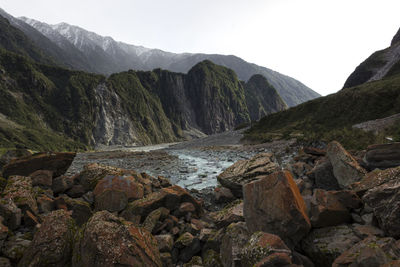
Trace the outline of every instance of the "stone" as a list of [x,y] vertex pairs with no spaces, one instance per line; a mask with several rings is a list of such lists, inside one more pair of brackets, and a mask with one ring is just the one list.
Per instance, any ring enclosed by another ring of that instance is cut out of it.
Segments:
[[380,229],[371,225],[364,225],[356,224],[352,224],[352,228],[354,232],[358,237],[362,239],[366,238],[370,236],[383,237],[385,236],[383,231]]
[[392,180],[388,182],[369,190],[362,198],[365,203],[373,209],[373,212],[378,221],[380,228],[389,236],[396,238],[400,238],[400,180]]
[[337,225],[351,221],[351,215],[350,213],[351,209],[355,209],[361,207],[361,201],[357,195],[354,192],[346,190],[342,191],[327,191],[320,189],[316,189],[312,198],[311,202],[310,217],[311,223],[313,227],[324,227]]
[[326,150],[321,149],[312,147],[304,147],[303,151],[305,151],[303,152],[310,155],[319,156],[325,156],[326,154]]
[[184,215],[188,213],[193,213],[197,210],[196,209],[192,203],[188,202],[185,202],[181,203],[178,210],[179,210],[179,214]]
[[400,259],[400,244],[394,239],[390,237],[382,238],[377,237],[373,236],[369,236],[356,244],[349,249],[344,252],[337,258],[335,260],[331,267],[352,266],[359,266],[378,267],[390,262],[394,259]]
[[[206,240],[202,248],[203,251],[208,251],[206,250],[211,249],[219,253],[221,248],[223,238],[224,238],[226,230],[228,230],[224,228],[222,228],[218,230],[214,230],[210,233],[209,233],[207,237],[203,237],[203,239],[207,239]],[[247,229],[248,228],[244,225],[245,228]]]
[[8,227],[9,229],[14,230],[18,228],[21,224],[22,214],[22,210],[17,207],[12,199],[9,199],[3,198],[1,199],[0,200],[0,216],[3,218],[4,222],[3,220],[4,225]]
[[187,232],[185,232],[175,241],[174,246],[175,248],[179,249],[179,254],[178,259],[185,263],[189,261],[196,254],[201,251],[201,247],[200,240],[196,237]]
[[214,189],[215,201],[218,203],[225,203],[233,201],[235,198],[230,189],[225,187],[217,187]]
[[400,260],[393,260],[389,262],[379,267],[396,267],[400,266]]
[[217,227],[217,228],[221,228],[226,227],[232,223],[243,221],[244,221],[243,206],[243,201],[235,201],[235,202],[229,205],[220,211],[213,212],[209,213],[209,216],[214,223]]
[[[2,248],[6,239],[8,235],[9,231],[8,227],[7,227],[1,223],[0,224],[0,248]],[[1,267],[1,264],[0,266]]]
[[217,177],[219,183],[224,187],[229,188],[235,197],[239,198],[243,198],[242,186],[247,183],[257,180],[266,175],[268,175],[276,171],[280,170],[279,165],[273,161],[273,153],[261,153],[248,160],[240,160],[235,163],[229,167]]
[[86,192],[83,186],[78,184],[74,184],[70,189],[66,191],[66,194],[70,197],[75,198],[79,198],[83,196]]
[[11,199],[17,206],[19,208],[24,212],[27,210],[29,210],[36,215],[38,213],[38,209],[35,197],[33,193],[32,183],[31,178],[22,176],[13,176],[8,179],[6,187],[3,192],[2,195],[4,199]]
[[244,195],[244,208],[243,206],[245,220],[250,232],[262,231],[280,236],[289,247],[293,247],[307,234],[311,227],[310,221],[308,217],[305,203],[289,171],[280,171],[269,175],[259,180],[246,184],[243,189]]
[[304,174],[312,169],[312,167],[308,164],[304,162],[295,162],[290,166],[292,171],[292,172],[296,178],[302,177]]
[[47,153],[38,153],[31,156],[26,157],[18,159],[12,161],[4,167],[3,172],[3,177],[7,178],[13,175],[28,176],[34,172],[38,170],[48,170],[53,172],[53,177],[57,177],[63,175],[67,170],[72,163],[76,153],[61,153],[49,152]]
[[161,253],[164,252],[171,252],[174,244],[174,240],[172,235],[168,234],[163,234],[165,235],[159,235],[153,236],[156,238],[158,245],[159,250]]
[[223,266],[221,261],[220,254],[211,249],[209,249],[203,253],[203,266],[206,267],[221,267]]
[[144,194],[144,189],[142,184],[141,184],[132,176],[124,175],[126,176],[116,176],[108,175],[99,181],[96,186],[93,192],[95,197],[107,190],[115,190],[124,192],[126,194],[128,201],[131,201],[143,198]]
[[400,142],[396,143],[372,145],[368,146],[367,151],[363,159],[363,161],[368,168],[368,169],[372,170],[377,168],[381,169],[385,169],[400,166]]
[[90,205],[86,202],[80,199],[76,199],[70,198],[66,196],[56,198],[56,202],[58,205],[63,204],[66,206],[67,210],[72,211],[71,217],[72,216],[78,226],[81,226],[89,220],[89,219],[93,214]]
[[161,267],[162,265],[156,239],[150,233],[143,229],[137,227],[121,218],[114,215],[107,211],[99,211],[92,216],[82,230],[81,238],[75,244],[72,261],[72,267],[85,266],[144,266],[148,267],[153,266]]
[[[252,234],[248,242],[243,248],[241,252],[240,258],[241,262],[241,266],[252,266],[257,265],[257,263],[262,262],[271,264],[272,259],[269,257],[275,254],[279,254],[278,258],[282,258],[289,259],[288,264],[292,264],[291,257],[291,251],[281,239],[277,236],[272,234],[261,232],[257,232]],[[277,263],[282,261],[280,259]],[[261,263],[260,266],[264,266]]]
[[337,180],[333,173],[333,168],[331,163],[328,158],[323,158],[319,160],[318,160],[314,167],[309,174],[314,179],[315,187],[316,188],[318,188],[326,190],[339,190],[340,188]]
[[20,148],[22,149],[19,149],[9,150],[0,157],[0,170],[6,165],[10,163],[10,162],[19,158],[28,157],[32,155],[32,152],[26,149]]
[[193,256],[191,260],[187,263],[182,266],[184,267],[202,267],[203,265],[202,258],[199,256]]
[[340,187],[345,189],[353,183],[358,181],[362,179],[366,173],[366,172],[350,154],[343,148],[341,144],[335,141],[328,144],[327,150],[327,154],[331,163],[333,167],[333,173],[337,180]]
[[148,231],[148,232],[152,233],[157,224],[160,220],[164,220],[169,214],[170,211],[167,209],[163,207],[161,207],[151,212],[146,218],[143,223],[142,227]]
[[38,225],[40,225],[40,223],[39,219],[28,210],[24,213],[23,222],[24,220],[24,226],[29,227],[34,227]]
[[4,257],[0,257],[0,267],[12,267],[11,263],[9,259]]
[[32,186],[39,186],[43,188],[51,188],[53,179],[53,171],[45,170],[37,170],[29,175],[30,178],[31,176],[32,182]]
[[241,266],[242,254],[243,247],[246,245],[250,237],[250,233],[245,223],[243,222],[239,222],[237,223],[233,223],[227,227],[224,235],[222,241],[220,249],[221,261],[224,266]]
[[95,197],[95,210],[97,211],[106,210],[110,212],[117,212],[121,211],[125,209],[128,203],[127,195],[123,192],[118,190],[105,190],[105,191]]
[[57,194],[63,193],[68,190],[72,187],[74,182],[72,178],[70,177],[65,176],[61,176],[53,179],[51,188],[54,193]]
[[342,225],[338,226],[334,226],[316,229],[313,229],[301,242],[301,247],[307,256],[313,261],[316,266],[321,267],[330,267],[336,258],[355,244],[361,240],[353,231],[348,225]]
[[358,182],[355,183],[351,186],[354,191],[360,196],[364,195],[368,190],[373,189],[381,185],[393,180],[400,180],[400,167],[395,167],[397,168],[392,168],[384,170],[375,170],[367,174],[363,179]]
[[39,211],[39,213],[48,213],[54,210],[55,206],[54,205],[54,200],[45,195],[41,195],[37,197],[37,203]]
[[140,215],[145,218],[150,212],[160,207],[164,207],[170,210],[174,215],[174,211],[178,210],[181,203],[185,202],[189,202],[193,204],[195,208],[193,215],[199,217],[203,214],[203,210],[199,202],[192,197],[188,192],[188,191],[176,185],[165,188],[162,188],[160,191],[149,194],[141,199],[130,202],[124,213],[125,218],[129,218],[135,215]]
[[175,265],[173,264],[172,257],[171,253],[169,253],[163,252],[165,253],[160,253],[160,257],[162,264],[163,267],[174,267]]
[[23,256],[24,256],[26,249],[30,246],[31,240],[26,239],[26,238],[22,233],[18,232],[15,235],[8,237],[2,249],[2,254],[13,262],[18,263]]
[[19,266],[63,266],[70,266],[72,253],[73,242],[75,233],[75,224],[69,213],[63,210],[58,210],[52,212],[45,216],[40,228],[35,234],[33,239],[29,246],[25,251],[21,260],[18,265]]

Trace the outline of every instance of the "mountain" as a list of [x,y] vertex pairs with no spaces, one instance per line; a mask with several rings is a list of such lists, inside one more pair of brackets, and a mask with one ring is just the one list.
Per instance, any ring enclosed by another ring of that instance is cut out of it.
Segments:
[[[104,37],[76,26],[73,26],[66,23],[60,23],[55,25],[51,25],[31,19],[22,16],[19,20],[31,26],[48,38],[61,49],[68,44],[72,45],[80,52],[74,56],[85,62],[71,68],[99,73],[107,75],[117,72],[124,71],[131,69],[138,70],[152,70],[156,68],[167,69],[171,71],[187,73],[193,66],[202,61],[207,60],[234,70],[237,74],[240,80],[246,81],[252,76],[256,74],[262,74],[273,85],[285,102],[290,106],[294,106],[298,104],[320,96],[319,94],[313,91],[300,82],[294,79],[264,67],[249,63],[238,57],[232,55],[200,54],[185,53],[181,54],[167,52],[157,49],[151,49],[140,46],[132,45],[116,41],[110,37]],[[71,67],[71,63],[60,62],[67,66]],[[68,57],[73,57],[70,53]],[[15,27],[21,27],[16,24]]]
[[[384,135],[375,135],[371,133],[366,133],[361,130],[352,128],[354,124],[383,118],[400,113],[400,74],[399,61],[387,59],[389,54],[394,55],[400,45],[399,40],[398,32],[389,48],[375,53],[366,61],[349,77],[348,84],[359,84],[349,88],[345,88],[334,94],[304,103],[284,111],[271,114],[263,118],[246,133],[246,140],[265,141],[278,137],[296,137],[302,140],[310,141],[321,140],[328,142],[335,139],[350,147],[359,148],[372,143],[384,141],[385,134],[395,136],[400,142],[400,122],[382,130]],[[349,78],[363,77],[359,72],[363,68],[375,71],[373,76],[369,71],[370,78],[356,81]],[[376,55],[381,55],[385,60],[381,61],[381,67],[372,68],[371,62],[376,59]]]
[[383,78],[394,74],[400,72],[400,28],[399,30],[392,40],[390,47],[383,50],[378,51],[374,53],[358,66],[353,73],[349,76],[344,85],[344,88],[355,86],[368,82],[379,80]]

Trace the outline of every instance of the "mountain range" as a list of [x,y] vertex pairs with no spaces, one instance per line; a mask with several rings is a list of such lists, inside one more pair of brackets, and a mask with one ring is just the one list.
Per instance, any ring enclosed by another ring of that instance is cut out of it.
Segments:
[[25,17],[17,18],[7,14],[4,10],[0,10],[0,14],[9,20],[12,25],[22,31],[44,51],[64,67],[107,75],[131,69],[136,70],[152,70],[156,68],[167,69],[174,72],[187,73],[193,66],[202,61],[207,60],[234,70],[240,80],[247,81],[255,74],[262,74],[278,92],[282,98],[290,107],[320,96],[302,83],[290,77],[264,67],[249,63],[238,57],[231,55],[188,53],[179,54],[167,52],[157,49],[152,49],[116,41],[110,37],[104,37],[76,26],[63,23],[52,25]]

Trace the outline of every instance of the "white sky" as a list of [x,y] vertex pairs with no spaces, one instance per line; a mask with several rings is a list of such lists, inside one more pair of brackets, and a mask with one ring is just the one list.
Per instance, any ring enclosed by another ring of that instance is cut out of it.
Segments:
[[359,63],[375,51],[388,47],[392,38],[400,26],[400,0],[207,0],[62,0],[0,0],[0,7],[13,16],[25,16],[52,24],[64,22],[79,26],[102,35],[110,36],[119,41],[174,52],[194,52],[228,54],[234,54],[248,61],[270,68],[297,79],[316,91],[323,95],[338,91],[343,85],[346,79]]

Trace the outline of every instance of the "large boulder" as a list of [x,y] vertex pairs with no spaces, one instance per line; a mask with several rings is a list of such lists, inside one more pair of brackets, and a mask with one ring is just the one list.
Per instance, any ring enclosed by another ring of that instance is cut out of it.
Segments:
[[388,182],[369,190],[364,196],[363,200],[368,206],[372,208],[374,214],[377,219],[380,226],[385,232],[387,234],[395,238],[400,238],[400,180],[392,180]]
[[260,179],[260,177],[270,174],[280,169],[278,164],[273,161],[273,153],[261,153],[248,160],[240,160],[235,163],[229,167],[217,177],[218,180],[221,185],[227,188],[229,188],[236,197],[241,198],[243,194],[242,191],[242,187],[243,185],[252,181]]
[[351,215],[350,213],[351,209],[358,209],[361,205],[361,201],[357,195],[354,192],[346,190],[340,191],[325,191],[321,189],[315,189],[313,197],[311,201],[311,207],[310,211],[311,221],[313,227],[324,227],[337,225],[351,221]]
[[3,172],[3,176],[7,178],[12,175],[16,175],[27,176],[34,172],[38,170],[48,170],[53,172],[53,177],[57,177],[63,175],[67,170],[71,164],[76,154],[77,153],[52,153],[40,153],[30,156],[18,159],[12,161],[4,167]]
[[6,165],[12,161],[18,158],[27,157],[32,155],[32,152],[26,149],[20,148],[21,149],[16,149],[7,151],[7,152],[0,157],[0,170]]
[[394,260],[400,260],[400,243],[394,239],[390,237],[381,238],[374,236],[370,236],[359,242],[343,253],[337,258],[332,265],[332,267],[353,266],[358,266],[379,267]]
[[35,197],[32,186],[32,182],[30,177],[20,176],[13,176],[8,179],[7,184],[3,192],[2,197],[5,199],[11,199],[24,213],[28,210],[35,214],[39,213]]
[[80,199],[76,199],[70,198],[64,195],[64,196],[56,198],[54,201],[54,204],[56,208],[63,208],[68,210],[72,212],[72,217],[75,221],[78,226],[80,226],[87,222],[92,215],[93,213],[90,206],[87,202]]
[[144,196],[144,189],[142,184],[140,184],[137,178],[131,175],[117,176],[108,175],[99,181],[93,191],[95,198],[102,193],[107,190],[120,191],[124,193],[129,201],[140,199]]
[[352,190],[354,190],[358,195],[362,196],[365,192],[369,190],[377,187],[392,180],[400,180],[400,167],[395,167],[397,168],[392,168],[384,170],[375,170],[371,172],[368,173],[363,179],[358,182],[354,183],[352,186]]
[[101,211],[94,214],[82,230],[80,240],[76,242],[73,253],[72,266],[102,266],[106,267],[111,266],[144,266],[148,267],[153,266],[162,267],[157,242],[150,233],[143,229],[135,227],[132,223],[125,221],[121,218],[114,215],[107,211]]
[[400,166],[400,143],[393,143],[389,144],[383,144],[373,145],[369,146],[363,160],[368,169],[372,170],[376,168],[384,169],[389,168]]
[[244,195],[244,214],[245,220],[250,232],[262,231],[275,234],[281,237],[288,246],[293,247],[307,234],[311,227],[309,219],[307,215],[306,206],[302,197],[289,171],[280,171],[269,175],[259,180],[246,184],[243,189]]
[[316,188],[318,188],[326,190],[339,190],[340,188],[336,178],[335,177],[333,173],[333,168],[331,162],[325,157],[317,161],[313,169],[308,173],[307,174],[314,179],[315,187]]
[[327,150],[327,154],[331,163],[333,167],[333,173],[337,180],[340,187],[343,188],[347,188],[349,185],[362,179],[366,173],[366,172],[358,163],[341,145],[341,144],[335,141],[328,144]]
[[39,229],[35,234],[30,246],[26,249],[21,260],[17,266],[28,266],[32,267],[37,266],[70,266],[71,260],[74,236],[76,231],[74,222],[69,213],[63,210],[56,210],[44,216],[44,220]]
[[319,267],[330,267],[335,259],[355,244],[361,240],[353,231],[351,227],[347,225],[339,225],[341,226],[336,226],[314,229],[301,241],[301,246],[306,255]]
[[175,211],[179,211],[180,204],[186,202],[192,203],[195,208],[193,215],[200,217],[202,215],[203,211],[200,203],[191,196],[188,191],[176,185],[165,188],[162,188],[160,191],[149,194],[142,199],[136,200],[130,203],[124,212],[124,217],[128,219],[138,215],[144,219],[150,212],[161,207],[164,207],[168,209],[173,213]]

